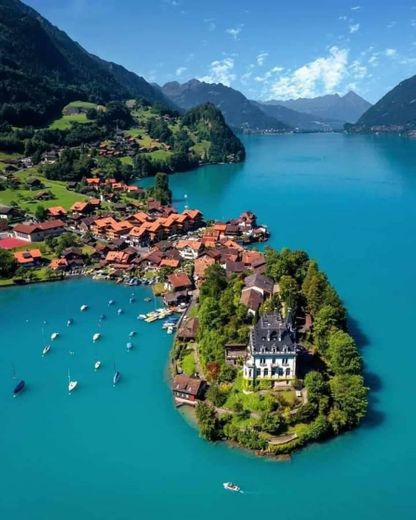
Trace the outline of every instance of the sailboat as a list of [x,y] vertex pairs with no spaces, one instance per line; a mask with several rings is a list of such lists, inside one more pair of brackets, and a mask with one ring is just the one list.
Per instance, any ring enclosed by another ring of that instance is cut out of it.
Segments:
[[15,397],[22,392],[25,387],[25,382],[24,380],[20,380],[18,384],[15,387],[13,391],[13,397]]
[[117,370],[116,369],[115,363],[114,364],[113,384],[114,388],[119,382],[121,378],[121,373]]
[[134,331],[132,331],[129,333],[129,337],[134,337],[136,335],[136,331],[132,330]]
[[108,301],[108,306],[114,305],[115,301],[111,299]]
[[97,360],[94,365],[95,370],[98,370],[101,366],[101,361]]
[[119,308],[117,311],[117,314],[120,315],[123,313],[123,309]]
[[59,332],[53,332],[51,335],[51,340],[54,340],[58,338],[59,336]]
[[101,334],[97,332],[97,334],[96,332],[93,336],[93,342],[94,342],[98,341],[101,337]]
[[68,392],[71,393],[77,386],[78,385],[78,381],[75,381],[71,380],[70,373],[69,369],[68,368]]
[[83,305],[82,304],[80,308],[81,312],[87,311],[86,310],[88,309],[88,305],[84,304]]
[[49,345],[47,345],[43,348],[42,352],[42,356],[44,356],[49,353],[50,349],[51,351],[51,346]]

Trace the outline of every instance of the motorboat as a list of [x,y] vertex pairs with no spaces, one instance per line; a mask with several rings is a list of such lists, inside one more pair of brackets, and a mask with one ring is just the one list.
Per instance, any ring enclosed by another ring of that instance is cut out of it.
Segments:
[[25,387],[25,383],[24,380],[20,380],[18,384],[15,387],[13,391],[13,397],[15,397],[22,392]]
[[136,331],[132,330],[134,331],[132,331],[129,333],[129,337],[134,337],[136,335]]
[[135,303],[136,299],[135,301],[135,297],[132,297],[129,299],[129,303]]
[[51,351],[51,346],[49,345],[47,345],[43,348],[42,352],[42,356],[44,356],[49,353],[50,349]]
[[132,342],[128,342],[126,346],[128,351],[132,350],[134,347],[133,343]]
[[51,340],[56,340],[59,336],[59,332],[53,332],[51,335]]
[[98,370],[101,366],[101,361],[97,360],[94,365],[95,370]]
[[241,488],[235,484],[231,482],[224,482],[223,485],[224,489],[235,492],[240,492],[241,490]]
[[123,309],[119,308],[117,311],[117,314],[120,315],[123,313]]
[[144,297],[144,301],[147,303],[152,301],[152,298],[150,297],[146,297],[145,299]]
[[172,335],[174,330],[174,328],[172,327],[168,327],[167,329],[167,333],[168,335]]
[[93,342],[94,342],[98,341],[101,337],[101,334],[97,332],[97,334],[96,332],[93,336]]
[[108,301],[108,305],[111,306],[115,304],[115,301],[111,299]]
[[138,320],[145,320],[147,316],[144,314],[139,314],[137,317]]
[[71,326],[73,323],[73,319],[68,319],[67,322],[67,327]]
[[82,304],[80,308],[81,312],[87,311],[86,310],[88,309],[88,305],[84,304],[83,305]]

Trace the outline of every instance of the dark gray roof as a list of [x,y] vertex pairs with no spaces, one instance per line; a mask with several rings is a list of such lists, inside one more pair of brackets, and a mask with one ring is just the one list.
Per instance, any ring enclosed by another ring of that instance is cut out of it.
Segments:
[[257,287],[268,293],[272,294],[273,292],[274,283],[273,280],[264,275],[257,273],[245,277],[245,285],[247,288],[252,287]]
[[250,336],[250,349],[253,354],[291,353],[295,353],[296,342],[295,341],[295,335],[290,320],[284,319],[276,312],[263,315],[251,331]]

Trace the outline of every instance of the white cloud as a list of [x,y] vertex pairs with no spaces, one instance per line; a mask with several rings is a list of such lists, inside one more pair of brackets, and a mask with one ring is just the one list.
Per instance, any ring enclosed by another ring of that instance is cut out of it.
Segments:
[[244,26],[245,25],[241,24],[236,27],[232,28],[228,28],[225,32],[233,37],[234,40],[238,40],[238,38]]
[[176,76],[181,76],[185,71],[186,73],[187,67],[181,66],[176,69]]
[[215,19],[213,18],[208,18],[204,19],[204,22],[207,26],[208,31],[212,32],[215,31],[216,27]]
[[358,5],[356,6],[351,7],[351,10],[356,11],[356,10],[360,10],[361,8],[362,7]]
[[227,86],[230,86],[231,82],[235,80],[237,75],[233,72],[234,66],[234,59],[229,57],[220,60],[216,60],[211,63],[209,69],[208,74],[204,76],[199,78],[201,82],[202,81],[209,83],[221,83]]
[[396,55],[397,54],[397,50],[393,48],[387,48],[386,50],[385,48],[384,54],[389,57],[392,57]]
[[342,21],[346,21],[348,19],[347,16],[340,16],[339,15],[338,20]]
[[349,26],[349,30],[350,34],[352,34],[356,32],[358,32],[358,31],[360,27],[360,23],[355,23],[357,24],[353,24]]
[[284,68],[279,66],[275,66],[269,70],[263,75],[261,76],[259,75],[254,78],[256,82],[258,82],[262,83],[266,82],[276,75],[284,70]]
[[265,61],[269,55],[269,53],[267,52],[261,52],[261,53],[257,55],[256,60],[258,66],[263,66]]
[[312,97],[333,92],[341,83],[348,74],[348,50],[334,46],[329,49],[329,54],[325,57],[320,57],[308,63],[288,74],[280,77],[269,86],[269,96],[284,99],[303,97]]

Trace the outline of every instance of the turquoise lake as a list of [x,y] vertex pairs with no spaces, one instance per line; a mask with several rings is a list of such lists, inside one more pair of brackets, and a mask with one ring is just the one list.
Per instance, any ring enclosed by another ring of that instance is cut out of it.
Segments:
[[[416,418],[414,411],[416,348],[413,334],[416,287],[415,265],[416,243],[416,142],[402,137],[323,135],[256,136],[244,138],[248,156],[243,165],[206,167],[170,178],[177,207],[182,209],[186,193],[189,206],[201,209],[207,218],[229,218],[251,208],[271,230],[273,246],[305,249],[320,263],[343,298],[351,316],[351,329],[363,351],[368,384],[371,388],[369,416],[360,428],[327,443],[313,445],[296,454],[289,463],[261,459],[224,445],[212,445],[198,438],[198,433],[173,407],[166,376],[170,340],[157,323],[149,325],[136,320],[137,314],[153,307],[144,301],[146,289],[134,288],[137,303],[128,303],[133,289],[108,283],[84,280],[0,290],[0,519],[71,520],[177,519],[191,516],[206,519],[269,517],[294,520],[319,519],[415,519]],[[62,334],[46,358],[42,358],[42,323],[47,337],[56,330]],[[13,400],[13,366],[17,378],[26,379],[27,390]],[[224,492],[221,482],[235,480],[245,491],[244,495]],[[67,368],[80,387],[69,397],[67,390]],[[119,386],[112,388],[113,362],[123,375]],[[126,352],[129,331],[136,330],[135,351]],[[102,340],[93,345],[92,333],[101,331]],[[95,373],[94,360],[102,359],[103,367]],[[78,309],[83,302],[91,307],[83,314]],[[108,319],[99,327],[99,314],[105,313]],[[66,319],[74,317],[74,326],[66,328]],[[118,301],[114,307],[106,306],[109,299]],[[122,307],[125,313],[117,317],[117,307]]]

